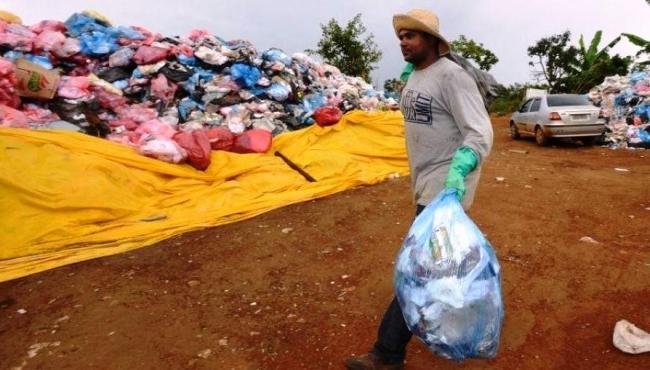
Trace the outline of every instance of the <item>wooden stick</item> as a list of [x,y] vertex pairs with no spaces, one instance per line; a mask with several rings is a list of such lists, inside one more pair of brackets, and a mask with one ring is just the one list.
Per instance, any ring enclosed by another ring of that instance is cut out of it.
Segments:
[[317,180],[310,175],[296,164],[289,159],[280,152],[276,151],[274,154],[279,157],[290,167],[294,170],[301,174],[307,181],[312,182],[316,182]]

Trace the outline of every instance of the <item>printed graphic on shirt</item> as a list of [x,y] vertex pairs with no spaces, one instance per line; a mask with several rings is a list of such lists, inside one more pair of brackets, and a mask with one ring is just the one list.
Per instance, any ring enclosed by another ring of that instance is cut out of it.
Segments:
[[432,110],[431,106],[433,98],[431,96],[409,89],[404,92],[402,98],[403,115],[405,116],[406,121],[419,124],[432,125]]

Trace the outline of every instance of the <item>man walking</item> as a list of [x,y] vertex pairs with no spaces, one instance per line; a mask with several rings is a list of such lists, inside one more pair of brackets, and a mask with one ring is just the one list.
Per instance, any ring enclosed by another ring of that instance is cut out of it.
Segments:
[[[426,10],[414,10],[393,16],[393,25],[400,42],[401,50],[405,61],[413,64],[414,68],[402,93],[400,107],[404,117],[406,141],[414,199],[417,206],[416,215],[441,191],[447,188],[455,188],[465,210],[471,206],[480,175],[480,166],[491,150],[493,134],[489,117],[475,82],[464,69],[446,57],[450,50],[449,43],[440,35],[438,16]],[[412,336],[404,320],[398,300],[394,297],[384,315],[378,331],[378,338],[371,352],[364,355],[347,359],[345,363],[347,368],[355,370],[370,369],[403,369],[406,347]]]

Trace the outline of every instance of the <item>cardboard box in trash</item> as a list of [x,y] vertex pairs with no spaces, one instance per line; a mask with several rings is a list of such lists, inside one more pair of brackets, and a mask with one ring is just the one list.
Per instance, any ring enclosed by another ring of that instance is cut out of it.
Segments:
[[58,81],[60,77],[58,73],[46,69],[36,64],[24,59],[18,59],[15,61],[16,69],[16,77],[18,81],[17,90],[19,96],[44,99],[52,99],[56,93]]

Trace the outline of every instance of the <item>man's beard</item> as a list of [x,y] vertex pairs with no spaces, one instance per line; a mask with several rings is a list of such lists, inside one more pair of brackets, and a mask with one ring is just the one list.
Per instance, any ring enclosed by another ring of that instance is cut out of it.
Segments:
[[409,57],[405,57],[404,60],[411,63],[416,66],[420,64],[425,60],[427,55],[426,51],[422,51],[424,52],[416,53],[412,53]]

